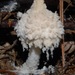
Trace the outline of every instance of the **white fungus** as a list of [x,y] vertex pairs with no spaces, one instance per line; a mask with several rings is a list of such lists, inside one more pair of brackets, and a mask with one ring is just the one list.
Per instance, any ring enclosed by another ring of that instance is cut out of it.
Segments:
[[[29,10],[25,13],[21,15],[21,18],[17,23],[15,27],[15,28],[17,35],[19,38],[23,47],[23,48],[28,49],[28,45],[30,49],[33,47],[42,49],[43,53],[44,52],[46,51],[47,55],[47,59],[49,59],[49,57],[48,50],[52,50],[51,51],[52,56],[54,54],[52,53],[54,49],[55,48],[59,46],[60,39],[62,38],[62,34],[64,34],[64,31],[63,26],[57,13],[56,12],[54,13],[48,10],[44,2],[44,0],[34,0],[34,2]],[[39,59],[38,57],[35,57],[35,53],[33,57],[32,55],[31,54],[31,59],[34,57],[37,58],[37,61],[34,59],[32,60],[29,60],[29,57],[26,62],[31,62],[35,61],[37,64],[39,63],[37,63]],[[39,65],[37,65],[31,67],[35,69],[34,70],[38,68],[35,68]],[[34,65],[34,63],[29,63],[29,65]],[[26,65],[22,65],[25,67],[26,67]],[[28,70],[29,71],[32,69]],[[38,55],[39,57],[39,54]]]

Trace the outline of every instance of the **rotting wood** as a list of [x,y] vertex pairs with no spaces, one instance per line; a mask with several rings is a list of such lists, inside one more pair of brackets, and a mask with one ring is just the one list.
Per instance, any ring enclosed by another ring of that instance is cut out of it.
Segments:
[[6,70],[0,70],[0,73],[4,74],[5,73],[9,75],[16,75],[16,73]]

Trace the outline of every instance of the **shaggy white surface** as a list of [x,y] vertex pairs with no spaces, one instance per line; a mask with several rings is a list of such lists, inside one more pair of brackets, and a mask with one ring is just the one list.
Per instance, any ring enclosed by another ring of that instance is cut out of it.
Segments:
[[38,70],[34,70],[30,72],[29,69],[27,72],[27,68],[25,71],[23,68],[17,73],[17,70],[16,73],[18,75],[31,75],[29,74],[38,75],[43,75],[45,73],[49,73],[50,74],[55,72],[54,68],[51,64],[48,68],[45,66],[43,66],[43,68]]
[[61,35],[64,33],[63,26],[60,20],[59,21],[59,17],[56,12],[54,13],[46,9],[46,6],[43,2],[43,0],[34,0],[34,2],[31,8],[32,9],[30,9],[25,13],[23,14],[21,18],[18,22],[15,28],[16,32],[17,32],[17,36],[20,37],[21,42],[23,46],[23,47],[27,49],[29,44],[30,49],[34,44],[35,47],[39,47],[40,49],[43,48],[43,51],[47,49],[51,49],[52,50],[56,47],[58,47],[60,40],[62,37]]
[[[34,0],[34,2],[30,9],[25,13],[22,15],[20,13],[21,18],[18,22],[15,27],[16,33],[17,31],[17,37],[18,35],[19,39],[21,42],[23,46],[23,48],[28,49],[28,45],[30,49],[33,47],[42,49],[43,53],[44,52],[46,51],[47,55],[47,59],[49,59],[48,49],[49,50],[51,50],[51,54],[53,54],[54,47],[55,48],[59,46],[60,39],[62,38],[62,34],[64,34],[64,31],[63,26],[59,18],[59,17],[56,12],[54,13],[46,9],[46,5],[44,4],[44,0]],[[32,62],[34,61],[38,64],[37,62],[39,61],[37,59],[37,61],[34,59],[33,61],[31,60],[27,60],[27,62],[30,62],[29,64],[30,65],[35,69],[37,66],[38,65],[34,66],[31,65],[33,65],[35,64],[33,63],[30,63]],[[22,65],[26,68],[28,67],[26,65]],[[31,59],[33,58],[33,56],[31,56]],[[30,68],[28,71],[31,70]],[[39,57],[39,54],[38,55]],[[36,58],[38,57],[35,57]]]

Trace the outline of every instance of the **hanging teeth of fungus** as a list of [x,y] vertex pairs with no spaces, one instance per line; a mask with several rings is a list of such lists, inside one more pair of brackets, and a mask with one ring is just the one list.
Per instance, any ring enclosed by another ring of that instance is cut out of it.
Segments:
[[[51,52],[52,57],[53,56],[53,52],[54,48],[58,47],[59,45],[60,39],[62,38],[62,34],[64,34],[64,31],[63,26],[59,18],[59,17],[56,12],[54,13],[48,10],[47,10],[46,6],[44,2],[44,0],[34,0],[34,2],[29,10],[25,13],[21,15],[21,18],[16,25],[15,28],[17,35],[20,39],[21,42],[23,46],[23,50],[24,48],[27,49],[28,49],[28,45],[30,49],[33,47],[39,48],[43,50],[42,51],[47,53],[47,59],[49,59],[49,57],[48,50],[52,51]],[[36,59],[33,60],[33,61],[38,62],[34,60]],[[33,64],[35,63],[31,64],[31,65],[35,65]],[[37,58],[38,61],[39,59]]]

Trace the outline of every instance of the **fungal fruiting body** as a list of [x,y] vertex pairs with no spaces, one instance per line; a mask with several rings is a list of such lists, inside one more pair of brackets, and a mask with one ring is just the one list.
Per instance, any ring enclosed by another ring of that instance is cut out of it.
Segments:
[[[63,25],[62,24],[59,17],[56,12],[54,13],[50,11],[46,8],[46,6],[44,2],[44,0],[34,0],[34,1],[31,7],[26,13],[22,14],[20,21],[19,19],[18,22],[15,27],[16,32],[18,37],[19,37],[19,41],[20,40],[23,47],[23,49],[28,49],[28,46],[31,50],[33,47],[38,48],[41,50],[42,48],[42,51],[47,53],[47,59],[49,59],[48,49],[49,50],[51,51],[51,54],[53,54],[54,47],[55,48],[59,46],[60,38],[61,40],[62,36],[64,33]],[[27,59],[27,61],[31,62],[36,61],[34,62],[39,62],[34,60],[36,59],[31,60],[31,61]],[[38,61],[39,59],[39,57],[36,56],[35,59],[36,57]],[[38,66],[37,65],[35,66],[33,66],[33,68],[38,69],[34,67]],[[31,52],[34,52],[30,50],[28,50]],[[40,53],[38,53],[38,56],[39,56]],[[31,64],[31,65],[35,65],[33,64],[35,63]],[[35,51],[37,50],[35,49],[34,49]]]

